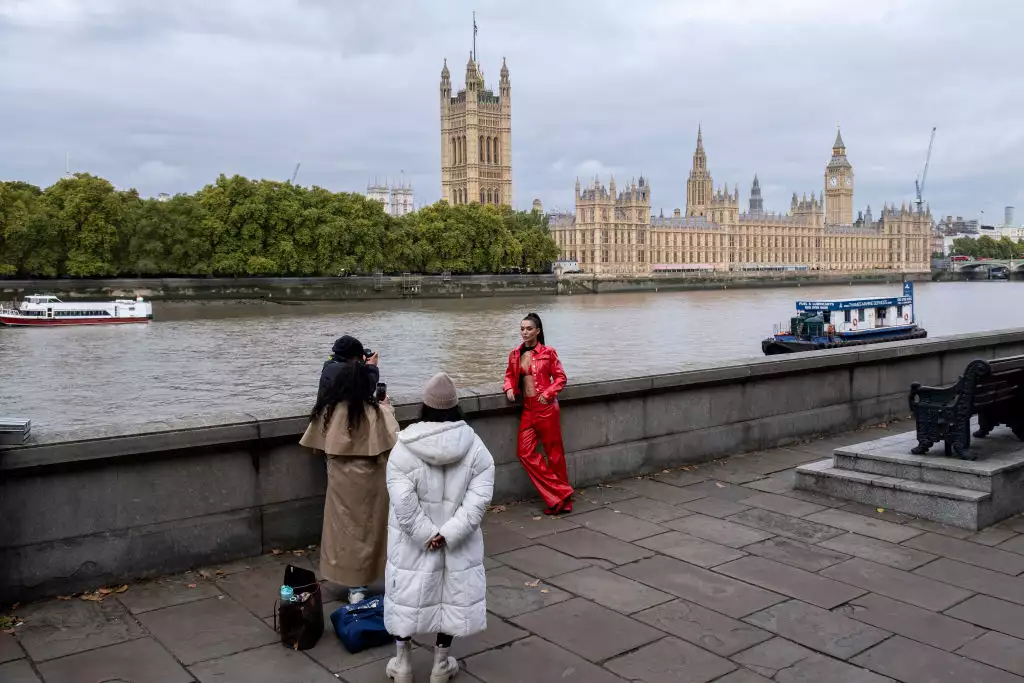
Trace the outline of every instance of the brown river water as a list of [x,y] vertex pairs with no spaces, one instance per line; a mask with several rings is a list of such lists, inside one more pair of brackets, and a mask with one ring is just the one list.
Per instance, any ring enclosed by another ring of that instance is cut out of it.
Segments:
[[[508,351],[518,341],[518,324],[525,312],[536,311],[544,319],[547,342],[558,350],[572,383],[677,371],[695,363],[762,356],[759,342],[792,314],[796,298],[834,298],[900,295],[899,284],[786,288],[499,299],[330,303],[305,305],[156,303],[153,324],[54,328],[0,328],[0,415],[31,418],[34,433],[86,425],[139,424],[151,421],[278,408],[294,408],[297,414],[310,407],[321,365],[336,337],[350,333],[381,354],[381,376],[394,396],[413,396],[426,379],[439,370],[447,371],[462,388],[501,382]],[[934,336],[1024,326],[1024,282],[916,283],[917,320]]]

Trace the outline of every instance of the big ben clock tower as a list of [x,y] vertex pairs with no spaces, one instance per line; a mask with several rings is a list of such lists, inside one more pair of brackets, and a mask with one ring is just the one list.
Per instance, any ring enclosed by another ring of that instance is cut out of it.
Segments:
[[850,225],[853,221],[853,195],[854,175],[852,167],[846,156],[846,147],[838,130],[837,135],[832,151],[832,156],[826,168],[825,174],[826,224],[831,225]]

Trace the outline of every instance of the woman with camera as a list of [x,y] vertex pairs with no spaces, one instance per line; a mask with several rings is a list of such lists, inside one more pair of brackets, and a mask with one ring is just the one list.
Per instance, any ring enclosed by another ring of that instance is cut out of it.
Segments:
[[[504,390],[509,401],[522,397],[524,404],[519,430],[518,445],[518,456],[534,485],[546,503],[545,514],[554,515],[571,512],[573,490],[569,483],[563,448],[559,407],[557,396],[567,383],[566,375],[555,349],[545,345],[543,325],[537,313],[529,313],[521,322],[520,332],[523,343],[512,350],[509,356],[504,383]],[[542,443],[547,461],[536,449]]]
[[326,456],[328,478],[321,545],[320,573],[324,579],[349,588],[348,600],[352,603],[365,599],[368,584],[383,577],[387,551],[388,497],[386,487],[387,456],[396,442],[399,428],[393,409],[379,388],[378,355],[364,348],[359,340],[347,335],[335,341],[330,359],[323,366],[316,403],[310,415],[310,421],[300,444]]

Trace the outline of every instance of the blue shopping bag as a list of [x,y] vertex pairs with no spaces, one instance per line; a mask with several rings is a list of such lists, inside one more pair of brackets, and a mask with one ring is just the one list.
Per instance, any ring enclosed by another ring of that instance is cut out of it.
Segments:
[[353,654],[361,651],[393,642],[393,638],[386,630],[384,623],[383,596],[376,596],[354,604],[341,606],[330,615],[335,632],[347,650]]

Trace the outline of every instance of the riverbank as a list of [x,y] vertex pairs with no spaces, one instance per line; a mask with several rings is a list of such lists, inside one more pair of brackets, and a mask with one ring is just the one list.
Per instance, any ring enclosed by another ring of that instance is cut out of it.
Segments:
[[748,288],[794,287],[808,285],[840,285],[898,283],[905,279],[928,280],[928,274],[904,274],[886,271],[882,272],[835,274],[830,273],[774,274],[724,273],[666,276],[603,278],[580,275],[557,276],[549,274],[454,276],[422,275],[369,277],[249,278],[148,278],[17,280],[0,280],[0,300],[18,299],[30,294],[49,293],[71,300],[91,300],[141,296],[153,301],[225,301],[282,304],[322,301],[356,301],[517,297]]

